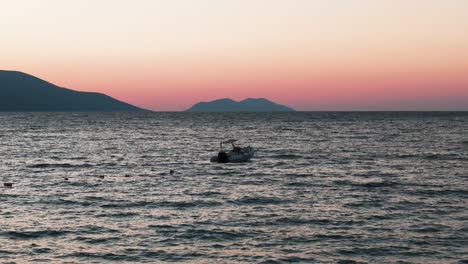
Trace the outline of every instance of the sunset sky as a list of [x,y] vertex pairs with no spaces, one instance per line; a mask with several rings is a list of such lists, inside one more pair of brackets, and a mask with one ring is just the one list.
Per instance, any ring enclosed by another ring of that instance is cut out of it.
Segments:
[[23,71],[62,86],[77,90],[102,92],[124,101],[149,109],[165,111],[184,110],[196,102],[228,97],[239,100],[248,97],[264,97],[303,110],[468,110],[468,0],[460,0],[81,0],[77,1],[51,0],[0,0],[0,69]]

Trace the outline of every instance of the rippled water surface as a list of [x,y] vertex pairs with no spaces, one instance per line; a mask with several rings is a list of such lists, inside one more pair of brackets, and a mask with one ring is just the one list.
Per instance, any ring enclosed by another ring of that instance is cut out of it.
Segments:
[[[240,114],[140,113],[129,114],[45,113],[0,113],[0,182],[12,182],[14,188],[0,187],[0,263],[46,262],[51,263],[159,263],[164,262],[227,263],[468,263],[468,113],[334,113]],[[257,153],[250,163],[221,165],[209,163],[210,156],[217,153],[219,141],[227,138],[238,138],[257,149]]]

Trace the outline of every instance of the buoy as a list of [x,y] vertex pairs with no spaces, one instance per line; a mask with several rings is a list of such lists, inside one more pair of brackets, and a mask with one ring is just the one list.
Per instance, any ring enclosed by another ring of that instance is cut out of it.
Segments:
[[66,181],[70,180],[66,177],[63,179]]
[[4,187],[11,188],[13,187],[13,183],[4,183],[4,185],[3,183]]
[[170,175],[172,175],[174,174],[174,170],[170,170],[169,174],[170,172]]

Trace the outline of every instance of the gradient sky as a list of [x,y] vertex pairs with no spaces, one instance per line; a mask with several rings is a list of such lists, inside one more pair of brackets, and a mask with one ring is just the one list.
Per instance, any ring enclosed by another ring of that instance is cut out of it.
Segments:
[[0,0],[0,69],[23,71],[47,80],[57,85],[84,91],[97,91],[145,108],[165,111],[184,110],[196,102],[228,97],[239,100],[248,97],[264,97],[303,110],[468,110],[468,0],[123,0]]

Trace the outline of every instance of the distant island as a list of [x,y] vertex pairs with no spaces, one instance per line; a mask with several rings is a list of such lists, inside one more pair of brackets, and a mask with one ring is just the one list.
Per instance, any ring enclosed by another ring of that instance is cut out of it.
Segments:
[[289,107],[272,102],[264,98],[249,98],[238,102],[228,98],[220,99],[208,102],[200,102],[194,105],[186,111],[189,112],[290,112],[295,110]]
[[137,107],[117,100],[104,94],[89,92],[80,92],[65,88],[59,87],[48,82],[28,74],[16,71],[10,71],[0,70],[0,111],[16,112],[35,111],[47,111],[53,112],[58,111],[69,112],[73,111],[80,112],[124,112],[147,111]]

